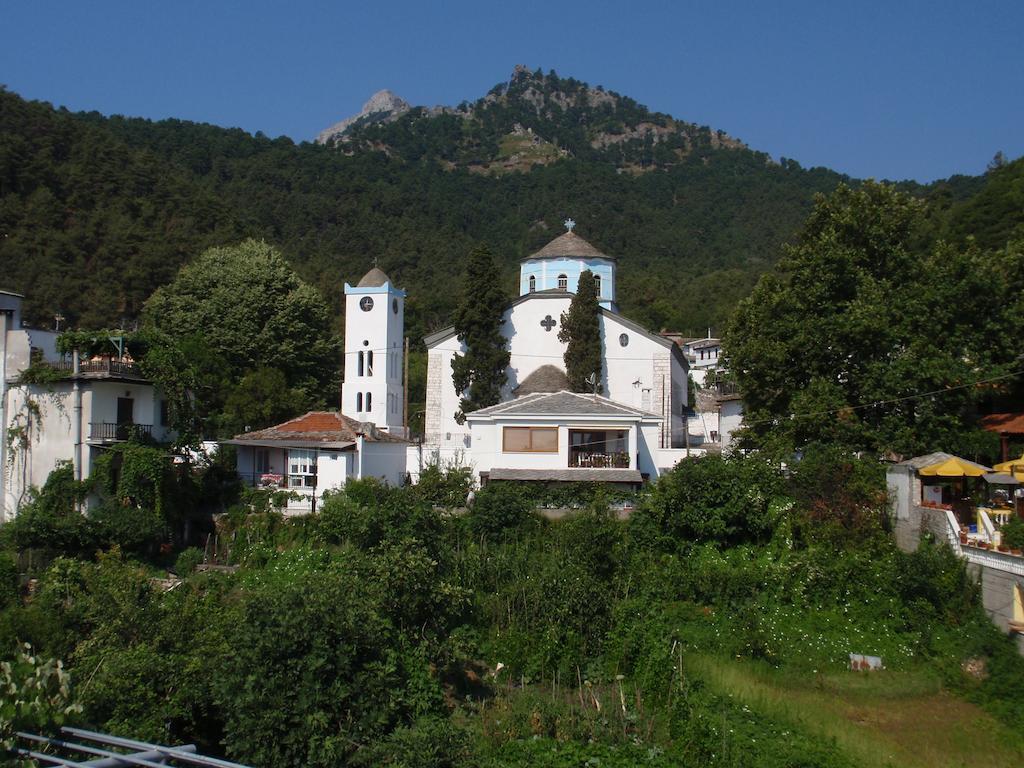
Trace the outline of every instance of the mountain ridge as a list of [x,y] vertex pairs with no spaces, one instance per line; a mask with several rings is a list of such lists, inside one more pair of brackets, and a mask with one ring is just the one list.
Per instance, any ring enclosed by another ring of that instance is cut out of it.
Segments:
[[[577,220],[580,235],[620,260],[619,304],[625,314],[649,327],[687,331],[719,326],[803,224],[815,195],[856,180],[822,167],[806,169],[794,160],[779,162],[737,143],[726,146],[719,132],[652,112],[630,99],[575,80],[523,69],[475,102],[451,108],[412,108],[387,122],[353,125],[350,139],[330,146],[174,119],[160,121],[64,110],[0,89],[0,262],[6,267],[3,288],[26,294],[26,318],[39,325],[51,325],[56,312],[67,318],[66,327],[97,327],[132,322],[151,293],[205,248],[255,237],[275,244],[302,276],[320,289],[340,315],[343,282],[357,280],[376,261],[408,293],[407,330],[414,339],[447,323],[455,303],[464,255],[482,241],[491,245],[510,298],[515,293],[519,260],[549,241],[567,215]],[[927,186],[905,181],[900,187],[934,202],[935,230],[960,241],[981,226],[992,230],[982,242],[995,244],[1013,230],[1016,179],[1024,174],[1019,161],[983,177],[957,177]],[[667,130],[667,139],[629,132],[646,123]]]
[[[350,152],[366,149],[402,154],[400,132],[431,131],[423,123],[448,118],[449,136],[457,145],[446,159],[448,169],[463,167],[486,174],[529,170],[535,165],[546,165],[568,156],[605,160],[622,172],[641,173],[678,163],[698,147],[748,149],[747,145],[723,132],[653,111],[624,95],[574,79],[516,64],[508,80],[493,87],[482,98],[456,106],[410,107],[403,101],[397,106],[386,98],[373,101],[383,94],[393,97],[390,91],[376,93],[360,112],[319,133],[317,143],[332,144]],[[498,131],[497,141],[481,142],[479,134]],[[405,125],[392,128],[399,121]]]

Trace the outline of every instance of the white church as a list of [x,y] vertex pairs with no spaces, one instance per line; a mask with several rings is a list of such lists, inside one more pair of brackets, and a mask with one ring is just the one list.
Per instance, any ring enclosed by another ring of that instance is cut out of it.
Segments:
[[[309,511],[323,492],[355,478],[375,477],[392,484],[415,478],[427,463],[469,466],[480,483],[496,480],[595,481],[639,486],[699,450],[688,449],[686,430],[688,361],[677,344],[620,315],[616,306],[616,261],[577,235],[569,219],[566,232],[521,262],[519,296],[505,309],[502,329],[511,356],[501,403],[469,414],[461,426],[456,420],[460,397],[452,381],[452,359],[466,349],[451,326],[424,338],[428,356],[424,439],[418,444],[408,440],[403,381],[405,294],[376,266],[354,286],[345,284],[345,363],[341,413],[314,412],[274,427],[240,435],[227,442],[238,447],[238,472],[254,484],[298,491],[305,499],[291,511]],[[598,283],[603,364],[596,393],[570,393],[563,358],[566,345],[557,339],[561,315],[568,310],[582,271],[592,271]]]
[[[510,352],[508,376],[500,404],[468,414],[462,426],[455,419],[460,397],[452,382],[452,359],[466,350],[452,326],[424,338],[428,353],[424,450],[431,460],[469,464],[482,482],[495,480],[599,481],[635,484],[654,478],[686,456],[687,361],[679,346],[619,314],[616,303],[616,261],[574,233],[574,221],[566,221],[567,231],[521,262],[518,298],[505,310],[502,329]],[[569,393],[563,357],[567,345],[557,339],[560,317],[568,310],[581,273],[587,269],[595,275],[599,291],[602,364],[597,390],[602,394]]]

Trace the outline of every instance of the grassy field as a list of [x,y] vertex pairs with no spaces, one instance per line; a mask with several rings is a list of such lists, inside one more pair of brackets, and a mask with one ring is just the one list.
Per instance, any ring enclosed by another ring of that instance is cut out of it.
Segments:
[[702,677],[715,692],[730,696],[764,715],[790,723],[831,740],[852,758],[866,766],[988,768],[1019,766],[1024,758],[1024,738],[1000,723],[978,707],[943,690],[938,680],[926,672],[892,672],[821,674],[783,672],[755,662],[695,656],[686,660],[687,670]]

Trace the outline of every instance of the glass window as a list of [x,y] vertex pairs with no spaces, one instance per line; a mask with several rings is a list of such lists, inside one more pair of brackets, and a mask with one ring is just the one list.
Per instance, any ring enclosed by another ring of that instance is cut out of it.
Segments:
[[503,427],[503,452],[558,452],[558,427]]
[[365,396],[365,409],[367,412],[372,411],[372,393],[367,392]]
[[602,280],[600,275],[595,274],[594,278],[596,289],[596,295],[601,298],[602,292]]
[[529,284],[529,292],[536,292],[536,276],[531,275],[528,282]]
[[289,479],[288,484],[290,488],[314,488],[316,484],[316,452],[312,450],[294,449],[288,451]]
[[364,354],[361,350],[358,354],[358,376],[362,377],[364,374]]
[[356,412],[362,412],[363,408],[363,395],[360,391],[356,395]]
[[367,376],[373,376],[373,358],[374,354],[372,350],[367,352]]
[[255,472],[258,474],[266,474],[270,472],[270,452],[269,448],[258,448],[255,452]]
[[558,288],[561,290],[567,290],[568,279],[566,274],[560,274],[558,277]]
[[620,346],[625,347],[629,344],[629,339],[628,334],[622,333],[619,337]]

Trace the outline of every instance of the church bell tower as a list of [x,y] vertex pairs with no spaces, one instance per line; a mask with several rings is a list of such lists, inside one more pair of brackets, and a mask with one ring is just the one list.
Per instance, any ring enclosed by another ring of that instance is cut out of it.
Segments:
[[361,422],[372,422],[379,429],[404,436],[404,388],[403,384],[404,310],[405,292],[393,286],[389,277],[375,265],[354,287],[345,283],[345,357],[341,410],[344,415]]

